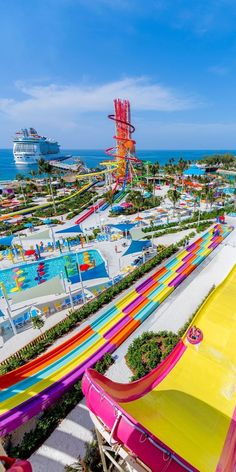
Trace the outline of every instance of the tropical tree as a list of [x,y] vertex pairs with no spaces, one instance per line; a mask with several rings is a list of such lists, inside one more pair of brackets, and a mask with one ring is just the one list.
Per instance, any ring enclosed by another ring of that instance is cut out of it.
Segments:
[[56,215],[56,206],[53,192],[52,185],[52,179],[51,177],[53,173],[53,167],[50,163],[46,161],[42,158],[43,159],[39,159],[38,164],[39,174],[45,174],[47,175],[52,199],[54,212]]
[[158,174],[160,170],[160,166],[158,161],[156,161],[152,166],[151,170],[153,178],[153,191],[152,189],[153,196],[153,200],[154,202],[155,194],[155,189],[156,177]]
[[112,189],[111,189],[107,191],[104,195],[106,201],[111,207],[112,209],[113,205],[113,201],[114,195]]
[[181,157],[178,162],[177,165],[177,172],[181,175],[182,175],[184,171],[188,166],[187,162]]
[[207,201],[209,202],[210,206],[211,209],[213,203],[215,199],[214,193],[213,189],[209,189],[207,195]]
[[143,164],[145,164],[146,171],[147,185],[149,182],[149,178],[151,166],[151,162],[149,161],[147,161]]
[[16,180],[19,182],[21,190],[21,192],[23,196],[24,203],[26,206],[26,198],[23,184],[25,180],[23,175],[21,174],[17,174],[16,176]]
[[41,331],[44,325],[44,320],[37,315],[38,316],[33,317],[32,320],[32,325],[34,329],[39,329],[41,333],[43,331]]
[[132,190],[134,191],[129,192],[128,196],[126,197],[126,201],[129,202],[133,203],[134,207],[136,207],[140,212],[140,209],[144,202],[144,198],[141,192],[136,190]]
[[37,172],[34,170],[30,170],[30,172],[29,173],[33,181],[37,176]]
[[174,209],[176,206],[176,204],[180,198],[180,193],[175,189],[169,189],[167,193],[169,200],[173,203]]

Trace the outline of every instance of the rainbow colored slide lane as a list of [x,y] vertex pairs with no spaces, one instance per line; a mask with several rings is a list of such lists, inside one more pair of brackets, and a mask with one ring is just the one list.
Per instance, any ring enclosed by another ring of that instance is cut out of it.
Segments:
[[166,471],[171,472],[191,471],[210,472],[234,472],[236,468],[236,351],[235,347],[236,331],[236,265],[225,279],[212,293],[199,310],[193,322],[202,332],[203,338],[199,344],[191,344],[186,333],[173,351],[159,366],[141,380],[128,384],[117,384],[91,369],[83,376],[83,389],[89,407],[112,432],[112,441],[124,444],[145,464],[153,471],[158,472]]
[[[151,276],[117,302],[96,319],[68,340],[41,356],[13,371],[6,374],[0,378],[0,435],[4,436],[40,412],[54,402],[77,381],[81,378],[86,369],[90,367],[107,352],[112,352],[149,316],[153,313],[162,302],[208,255],[230,232],[232,228],[226,225],[216,225],[214,229],[210,230],[195,242],[172,258],[165,266],[159,269]],[[213,234],[214,230],[218,230],[218,234]]]

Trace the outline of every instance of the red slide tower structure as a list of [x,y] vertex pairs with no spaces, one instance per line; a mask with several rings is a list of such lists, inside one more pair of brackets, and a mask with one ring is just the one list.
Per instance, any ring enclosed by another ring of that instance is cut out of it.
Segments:
[[108,115],[108,118],[115,122],[116,132],[114,138],[116,142],[115,146],[107,149],[106,153],[111,156],[114,157],[117,163],[117,168],[115,174],[117,184],[121,184],[124,188],[127,182],[131,181],[133,173],[133,167],[132,163],[141,161],[135,156],[135,146],[136,143],[132,136],[136,128],[131,123],[130,103],[128,100],[114,99],[114,105],[115,113]]

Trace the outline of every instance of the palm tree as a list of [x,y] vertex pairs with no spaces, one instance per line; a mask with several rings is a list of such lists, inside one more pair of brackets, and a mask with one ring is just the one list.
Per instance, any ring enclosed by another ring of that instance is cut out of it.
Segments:
[[212,189],[209,189],[207,195],[207,199],[210,204],[210,208],[211,208],[213,203],[215,199],[214,192]]
[[177,169],[180,174],[181,175],[182,175],[184,171],[188,166],[186,161],[181,157],[178,162],[177,165]]
[[104,195],[105,199],[109,204],[111,207],[111,208],[113,207],[112,203],[113,205],[113,201],[114,195],[112,189],[108,190]]
[[136,190],[132,190],[134,191],[129,192],[128,196],[126,197],[126,201],[129,202],[133,203],[134,207],[135,207],[138,209],[138,213],[139,212],[142,205],[144,201],[144,198],[141,192]]
[[54,212],[56,215],[56,206],[53,192],[52,185],[52,181],[51,176],[53,173],[53,166],[48,162],[47,162],[42,158],[43,159],[39,159],[38,162],[39,173],[42,174],[44,173],[47,174],[49,183],[50,191],[52,199]]
[[146,172],[147,184],[149,183],[149,172],[151,164],[151,162],[149,161],[147,161],[144,163],[146,168]]
[[152,189],[153,197],[153,201],[154,203],[155,195],[155,190],[156,176],[159,172],[160,168],[159,162],[157,160],[152,166],[151,170],[153,177],[153,191]]
[[33,181],[36,177],[37,175],[37,172],[34,170],[30,170],[29,174],[31,175]]
[[169,200],[173,203],[174,209],[176,206],[176,204],[180,198],[180,193],[175,189],[169,189],[167,193]]
[[23,183],[25,180],[23,175],[21,174],[17,174],[16,176],[16,180],[19,182],[21,190],[21,192],[23,196],[24,203],[26,206],[26,199],[24,190]]

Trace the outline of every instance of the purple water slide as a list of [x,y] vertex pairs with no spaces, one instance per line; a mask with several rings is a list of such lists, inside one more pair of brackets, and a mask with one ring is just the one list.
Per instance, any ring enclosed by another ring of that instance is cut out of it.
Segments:
[[123,310],[124,313],[127,314],[129,313],[135,308],[143,301],[147,299],[146,298],[144,295],[140,294],[137,298],[127,305]]
[[185,274],[180,274],[167,285],[172,286],[176,287],[175,288],[188,276]]
[[125,315],[122,319],[117,322],[104,336],[107,340],[111,339],[113,335],[120,331],[123,326],[129,322],[132,318],[127,315]]
[[185,263],[176,270],[177,273],[181,273],[182,272],[189,267],[190,263],[189,265],[189,262],[187,262]]
[[86,369],[92,366],[104,355],[109,352],[113,352],[117,347],[108,341],[92,355],[78,366],[71,372],[70,372],[59,381],[54,383],[38,394],[24,402],[21,405],[14,408],[0,416],[0,436],[4,436],[17,428],[24,422],[35,416],[54,403],[59,398],[81,378]]
[[142,291],[144,291],[150,287],[155,283],[155,281],[151,276],[149,279],[145,281],[136,288],[136,290],[138,293],[142,293]]
[[220,243],[216,240],[212,242],[208,247],[210,249],[215,249],[219,244]]

